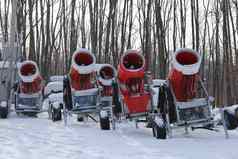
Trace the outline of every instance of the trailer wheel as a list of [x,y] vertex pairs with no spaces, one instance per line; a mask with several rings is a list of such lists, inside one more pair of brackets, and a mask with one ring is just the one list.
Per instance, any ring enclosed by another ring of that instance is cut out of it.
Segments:
[[62,117],[61,108],[59,108],[57,109],[52,107],[52,116],[51,114],[52,120],[53,122],[62,120]]
[[152,128],[153,134],[154,137],[158,139],[166,139],[167,134],[166,129],[166,127],[164,126],[153,125],[155,126]]
[[157,138],[158,139],[166,139],[167,135],[167,131],[165,122],[162,117],[158,116],[155,116],[155,118],[152,122],[152,126],[153,136]]
[[226,126],[228,130],[233,130],[237,128],[238,126],[238,121],[235,115],[235,114],[230,113],[226,110],[224,110],[224,118]]
[[0,107],[0,118],[5,119],[7,118],[8,114],[8,107]]
[[105,118],[100,118],[100,126],[102,130],[110,130],[110,122],[109,117]]
[[85,119],[81,116],[78,116],[77,119],[78,122],[83,122],[84,120]]
[[106,111],[101,111],[100,114],[100,126],[102,130],[110,130],[110,120],[108,115]]

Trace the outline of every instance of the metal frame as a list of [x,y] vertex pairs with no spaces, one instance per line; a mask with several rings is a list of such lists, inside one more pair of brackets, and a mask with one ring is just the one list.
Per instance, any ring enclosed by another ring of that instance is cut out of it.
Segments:
[[[112,97],[113,96],[109,96],[105,97],[101,97],[101,99],[100,112],[102,111],[106,111],[108,115],[110,122],[112,125],[112,129],[115,130],[116,128],[116,119],[113,112],[113,108],[114,106],[112,100],[113,102]],[[107,106],[103,105],[103,102],[108,102],[108,105]]]
[[144,86],[145,90],[146,90],[149,92],[150,96],[149,105],[148,103],[147,111],[145,112],[140,113],[136,113],[128,114],[127,111],[127,107],[123,101],[123,96],[119,88],[120,100],[122,104],[122,115],[126,116],[125,117],[125,119],[133,120],[135,123],[135,127],[138,128],[138,123],[142,122],[144,123],[148,123],[149,126],[152,122],[155,124],[159,124],[155,121],[157,121],[157,119],[162,119],[161,116],[161,115],[158,111],[157,107],[154,105],[153,100],[153,96],[154,92],[152,88],[152,82],[150,76],[150,72],[146,72],[146,74],[145,78],[147,82],[145,82]]
[[[196,128],[196,126],[201,126],[197,128],[202,128],[216,131],[216,129],[212,128],[205,127],[206,125],[211,124],[215,127],[216,126],[217,126],[215,121],[213,120],[212,111],[211,100],[205,87],[201,79],[199,77],[199,82],[201,85],[201,87],[205,94],[205,97],[203,98],[196,98],[192,101],[186,102],[179,102],[177,101],[173,90],[172,87],[170,87],[169,81],[167,81],[167,85],[169,88],[172,94],[174,103],[175,105],[177,118],[177,122],[170,124],[170,121],[168,113],[166,114],[167,124],[166,123],[167,127],[168,134],[171,139],[172,136],[172,129],[183,128],[185,129],[185,133],[188,134],[188,128],[190,127],[193,129],[192,130]],[[181,107],[184,107],[181,109],[191,108],[206,107],[208,111],[208,116],[200,119],[186,121],[182,120],[181,119],[179,112]],[[220,109],[221,110],[222,118],[222,122],[225,134],[226,139],[227,138],[229,137],[224,119],[223,111]],[[166,103],[167,108],[165,109],[169,110],[168,105],[168,103]],[[167,93],[166,95],[166,102],[168,102]]]
[[[94,96],[96,96],[96,105],[89,105],[83,108],[85,109],[82,110],[78,109],[74,109],[75,105],[76,105],[74,99],[75,95],[73,93],[71,94],[72,98],[72,102],[73,106],[72,110],[69,110],[67,109],[65,103],[63,106],[63,113],[64,123],[66,127],[68,122],[68,117],[71,116],[73,115],[71,114],[75,114],[80,115],[85,118],[89,118],[88,117],[92,119],[93,121],[98,122],[93,116],[90,115],[92,114],[96,114],[100,112],[100,107],[101,101],[100,103],[101,97],[100,89],[97,87],[96,86],[97,90],[96,94],[91,95]],[[82,96],[80,97],[87,96],[92,96],[90,95],[76,95],[78,96]]]
[[37,105],[31,106],[33,105],[28,105],[20,106],[19,108],[19,104],[22,104],[20,103],[19,103],[19,99],[20,99],[22,98],[18,95],[20,95],[19,93],[15,93],[15,112],[18,113],[25,113],[29,112],[38,113],[42,112],[42,100],[43,102],[42,98],[43,98],[41,93],[40,92],[36,94],[38,96],[34,97],[33,98],[30,94],[27,98],[26,96],[26,99],[36,99],[37,101]]

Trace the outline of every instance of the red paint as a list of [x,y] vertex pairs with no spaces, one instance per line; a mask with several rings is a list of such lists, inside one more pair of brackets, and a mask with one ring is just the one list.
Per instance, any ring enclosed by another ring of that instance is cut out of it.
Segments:
[[37,93],[42,90],[42,80],[43,80],[41,76],[40,75],[32,82],[25,82],[21,81],[20,86],[20,91],[21,93],[30,94]]
[[147,112],[148,105],[149,103],[150,97],[149,93],[144,90],[144,86],[145,66],[144,61],[142,56],[140,56],[137,50],[131,50],[124,56],[123,56],[121,61],[118,67],[118,77],[120,85],[120,89],[123,96],[123,100],[128,110],[128,114],[134,113],[138,113]]
[[[42,84],[43,78],[39,75],[31,82],[27,82],[21,81],[20,84],[20,91],[21,93],[30,94],[37,93],[42,90]],[[21,75],[26,76],[31,76],[37,73],[37,69],[35,65],[31,63],[25,63],[25,64],[21,66],[20,71]]]
[[27,64],[22,65],[20,69],[21,75],[26,76],[35,74],[37,70],[36,69],[38,68],[34,67],[36,66],[31,63],[25,63]]
[[[99,74],[99,75],[102,79],[107,80],[107,79],[109,80],[113,79],[115,75],[114,76],[114,71],[112,67],[108,66],[104,66],[100,69]],[[102,85],[102,94],[100,95],[105,96],[112,96],[113,92],[113,90],[112,85],[108,86],[104,85],[103,83],[98,80],[98,83],[101,87]]]
[[94,86],[92,82],[91,82],[94,76],[94,73],[86,74],[79,74],[77,70],[76,70],[72,67],[70,71],[70,73],[71,87],[75,89],[76,90],[82,90],[94,88]]
[[77,54],[76,55],[74,58],[75,63],[79,65],[83,65],[82,64],[86,66],[92,64],[93,63],[93,59],[91,55],[87,52],[84,52],[82,51]]
[[[75,89],[76,90],[82,90],[94,88],[94,84],[92,82],[93,78],[94,78],[95,74],[94,72],[87,74],[80,74],[72,65],[69,74],[71,82],[71,87]],[[79,66],[87,66],[93,63],[94,61],[93,57],[87,52],[81,51],[75,55],[73,61],[74,59],[75,64]]]
[[[196,95],[197,78],[197,74],[189,75],[185,75],[181,72],[177,70],[175,69],[177,68],[172,68],[169,73],[169,77],[168,78],[171,86],[172,86],[175,96],[178,101],[184,102],[194,98]],[[189,65],[194,64],[198,62],[198,58],[196,55],[192,54],[189,52],[181,52],[177,54],[176,59],[179,64],[184,65]]]

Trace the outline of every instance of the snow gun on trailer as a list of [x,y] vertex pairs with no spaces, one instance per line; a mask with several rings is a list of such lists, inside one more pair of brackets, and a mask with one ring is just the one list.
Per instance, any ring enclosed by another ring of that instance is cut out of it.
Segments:
[[18,69],[19,81],[15,84],[14,88],[15,104],[15,110],[18,115],[21,114],[32,116],[36,116],[36,114],[41,112],[42,110],[42,101],[43,79],[40,74],[37,64],[33,61],[25,61],[23,62],[18,64]]
[[146,122],[148,127],[151,127],[153,132],[154,137],[162,139],[166,139],[166,129],[165,124],[158,112],[156,107],[153,104],[152,100],[153,92],[152,87],[152,83],[150,75],[145,73],[145,66],[146,64],[144,56],[137,50],[128,50],[122,57],[119,64],[118,69],[118,81],[120,89],[122,108],[122,113],[127,119],[134,120],[136,124],[136,127],[138,127],[138,122]]
[[69,74],[64,80],[63,82],[64,104],[63,112],[64,120],[65,124],[67,124],[67,118],[69,114],[76,114],[78,117],[78,121],[82,121],[88,117],[97,122],[97,120],[92,116],[96,114],[98,115],[100,108],[100,92],[96,82],[96,78],[95,65],[96,60],[94,55],[88,50],[83,48],[82,48],[77,51],[75,51],[72,57],[72,62]]
[[[214,98],[209,96],[207,91],[199,75],[199,71],[201,63],[201,57],[196,51],[189,49],[182,48],[177,50],[173,55],[172,66],[169,72],[168,79],[166,83],[160,89],[161,94],[167,94],[159,97],[159,101],[166,101],[158,106],[163,117],[163,119],[167,121],[167,125],[168,135],[172,137],[172,129],[181,127],[185,127],[185,133],[188,133],[189,127],[192,130],[200,129],[215,130],[218,123],[214,118],[212,111],[212,103]],[[227,129],[224,119],[222,118],[222,122],[226,136],[228,136]],[[222,110],[221,113],[223,118],[224,114]],[[165,99],[161,99],[164,97]]]
[[101,129],[105,130],[109,130],[110,128],[110,122],[112,125],[113,129],[115,129],[115,120],[113,102],[113,96],[115,92],[114,89],[113,84],[115,83],[117,74],[116,70],[112,65],[108,64],[97,64],[97,82],[99,87],[100,87],[101,100],[100,115],[99,113],[100,123]]

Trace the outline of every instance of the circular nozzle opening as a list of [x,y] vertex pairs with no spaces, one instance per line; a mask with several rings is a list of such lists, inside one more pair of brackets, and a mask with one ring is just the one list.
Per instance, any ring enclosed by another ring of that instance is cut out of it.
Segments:
[[122,59],[122,63],[126,69],[133,70],[139,69],[143,67],[144,67],[145,62],[143,61],[145,61],[143,56],[142,55],[137,52],[139,51],[132,50],[134,51],[127,52]]
[[110,66],[104,66],[100,69],[99,73],[100,77],[106,80],[113,79],[115,77],[115,73],[114,69]]
[[199,60],[197,55],[193,52],[185,51],[181,51],[183,52],[179,52],[176,56],[176,59],[179,64],[184,65],[189,65],[196,64],[198,61]]
[[82,66],[87,66],[93,64],[94,60],[93,56],[89,53],[87,52],[79,52],[74,56],[74,60],[77,65]]
[[36,66],[32,63],[26,63],[22,65],[20,69],[20,71],[21,75],[26,76],[31,76],[35,74],[36,74],[37,70]]

